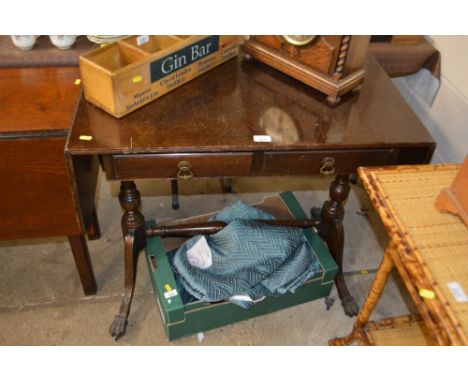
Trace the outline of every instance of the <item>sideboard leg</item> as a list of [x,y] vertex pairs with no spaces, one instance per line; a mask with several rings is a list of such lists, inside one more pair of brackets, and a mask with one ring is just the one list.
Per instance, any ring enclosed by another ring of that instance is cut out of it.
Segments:
[[122,217],[122,228],[124,239],[125,267],[124,294],[119,311],[109,329],[110,333],[116,340],[124,334],[126,327],[132,299],[133,295],[136,275],[136,264],[139,251],[145,247],[146,243],[144,217],[139,208],[141,202],[140,198],[140,194],[136,187],[136,184],[132,181],[122,181],[119,196],[119,200],[122,207],[125,211]]
[[335,281],[339,297],[341,301],[346,315],[351,316],[355,316],[358,312],[359,308],[354,299],[350,294],[344,280],[343,271],[343,261],[344,233],[343,224],[344,212],[343,203],[350,193],[349,175],[337,175],[335,179],[331,184],[330,189],[330,199],[323,204],[320,214],[320,223],[318,227],[319,234],[325,241],[339,268]]
[[69,243],[73,254],[75,263],[79,274],[83,290],[85,295],[91,295],[96,293],[97,289],[95,278],[91,261],[86,241],[84,235],[74,235],[72,236],[68,236]]

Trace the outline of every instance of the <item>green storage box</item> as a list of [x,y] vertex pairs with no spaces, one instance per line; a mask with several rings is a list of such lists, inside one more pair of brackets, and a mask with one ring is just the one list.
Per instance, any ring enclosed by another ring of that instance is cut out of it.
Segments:
[[[146,249],[146,257],[156,298],[167,336],[170,341],[240,321],[328,296],[331,290],[338,268],[327,248],[317,233],[312,229],[304,229],[304,234],[317,255],[322,271],[306,282],[293,293],[288,293],[280,297],[268,298],[258,303],[250,309],[244,309],[227,301],[213,304],[200,302],[194,302],[184,305],[179,295],[175,290],[176,285],[172,271],[165,253],[176,247],[179,239],[162,239],[158,237],[148,238]],[[255,206],[270,213],[280,219],[308,219],[291,191],[268,197]],[[185,219],[178,223],[188,223],[206,220],[210,215]]]

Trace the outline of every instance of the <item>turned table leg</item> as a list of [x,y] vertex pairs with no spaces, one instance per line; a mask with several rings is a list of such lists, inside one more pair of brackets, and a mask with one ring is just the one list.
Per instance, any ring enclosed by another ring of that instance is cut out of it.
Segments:
[[[335,179],[331,184],[330,189],[330,199],[324,203],[320,212],[318,231],[320,235],[325,241],[339,268],[335,281],[339,297],[342,303],[346,315],[353,316],[358,313],[358,306],[349,292],[344,280],[343,269],[343,258],[344,236],[343,224],[344,212],[343,203],[350,193],[349,175],[337,175]],[[316,211],[312,211],[312,215],[316,215]]]
[[143,214],[139,211],[140,201],[141,203],[140,194],[136,187],[136,184],[132,181],[122,181],[119,196],[119,200],[122,207],[125,211],[122,217],[122,230],[124,238],[125,268],[124,294],[119,311],[109,329],[110,333],[116,340],[124,334],[127,322],[134,290],[136,271],[136,263],[139,251],[144,248],[146,244],[144,218]]

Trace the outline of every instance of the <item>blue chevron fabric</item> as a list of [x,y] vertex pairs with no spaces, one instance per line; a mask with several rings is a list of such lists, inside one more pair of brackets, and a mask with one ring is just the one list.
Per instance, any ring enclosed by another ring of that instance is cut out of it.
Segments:
[[[196,236],[185,242],[170,258],[179,288],[184,289],[181,294],[187,302],[187,293],[197,300],[205,302],[215,302],[229,299],[234,304],[247,308],[267,297],[279,296],[293,291],[320,270],[320,266],[313,250],[302,233],[302,229],[267,225],[252,221],[254,219],[274,219],[274,217],[260,210],[239,201],[218,213],[213,219],[228,223],[224,229],[215,235]],[[194,261],[190,256],[193,250],[201,260]]]

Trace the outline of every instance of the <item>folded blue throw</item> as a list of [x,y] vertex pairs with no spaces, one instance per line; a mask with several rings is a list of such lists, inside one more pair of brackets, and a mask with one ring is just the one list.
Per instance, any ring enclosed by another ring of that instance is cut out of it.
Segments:
[[184,300],[190,300],[186,293],[196,300],[207,302],[215,302],[226,300],[243,307],[247,308],[267,297],[276,297],[295,290],[321,269],[317,257],[304,236],[301,228],[274,226],[255,222],[254,219],[271,220],[275,218],[269,214],[239,201],[221,211],[212,219],[224,221],[227,225],[219,233],[204,236],[198,235],[185,242],[170,258],[179,288],[185,289],[180,292]]

